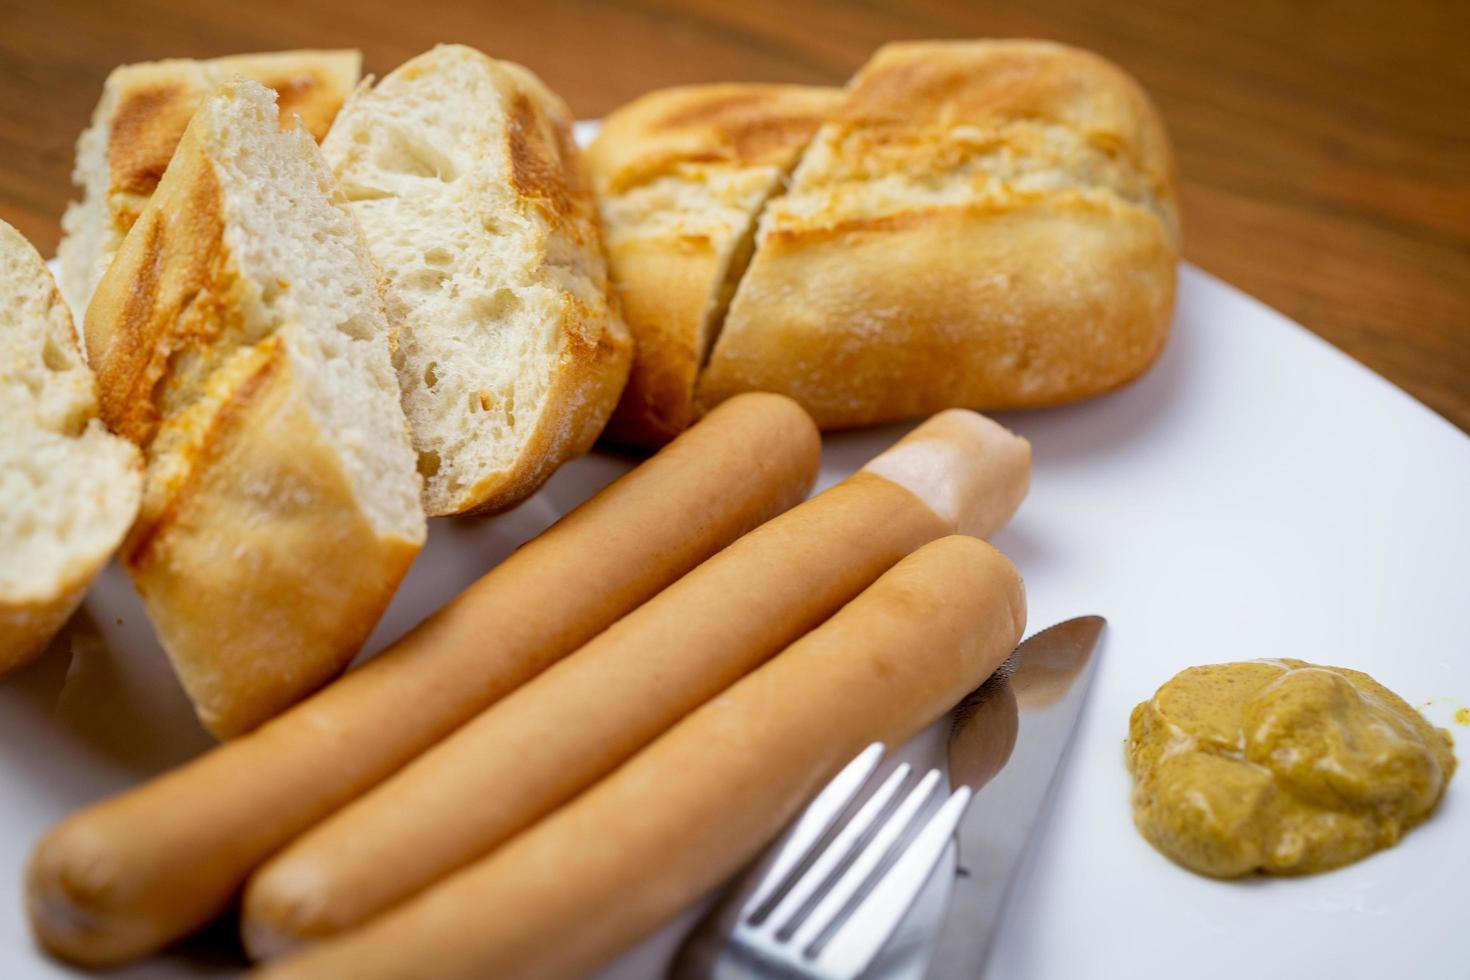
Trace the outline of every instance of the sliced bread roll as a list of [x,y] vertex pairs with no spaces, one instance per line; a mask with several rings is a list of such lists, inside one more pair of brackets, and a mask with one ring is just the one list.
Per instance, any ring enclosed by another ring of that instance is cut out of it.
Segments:
[[665,89],[645,96],[609,115],[587,154],[601,208],[612,278],[637,345],[632,374],[608,429],[612,439],[647,448],[660,446],[692,423],[694,386],[738,281],[750,258],[757,216],[768,200],[778,192],[805,145],[843,97],[840,89],[784,85],[724,84]]
[[510,507],[535,491],[563,461],[586,452],[602,430],[624,384],[631,358],[631,341],[610,295],[595,206],[571,132],[571,116],[564,103],[527,70],[455,44],[414,57],[373,87],[363,86],[344,107],[322,147],[383,271],[389,314],[400,328],[397,362],[403,397],[425,483],[424,502],[429,515],[494,512]]
[[94,378],[81,357],[71,318],[48,269],[32,247],[12,226],[0,221],[0,417],[5,424],[0,436],[0,581],[0,676],[20,667],[36,656],[77,607],[91,581],[121,542],[138,509],[142,480],[139,454],[133,445],[108,433],[98,419]]
[[146,450],[147,476],[141,514],[122,556],[174,665],[206,728],[223,737],[250,729],[327,681],[346,665],[370,632],[425,538],[420,486],[391,360],[391,333],[367,247],[314,141],[304,129],[280,130],[274,94],[254,81],[224,84],[195,114],[164,177],[97,289],[86,323],[86,341],[99,379],[103,418]]
[[824,429],[863,425],[959,406],[988,409],[1039,406],[1085,398],[1123,385],[1149,367],[1166,339],[1175,289],[1178,237],[1173,161],[1161,121],[1138,84],[1111,63],[1086,52],[1043,41],[901,42],[881,48],[851,83],[845,102],[813,140],[794,173],[790,192],[773,200],[761,218],[754,259],[741,281],[697,392],[699,411],[745,389],[780,392],[799,401]]
[[258,81],[277,91],[283,125],[292,126],[298,114],[315,139],[320,140],[360,76],[361,52],[304,50],[234,56],[202,61],[180,59],[120,66],[109,74],[90,126],[79,138],[73,179],[84,199],[69,206],[63,219],[64,236],[59,249],[62,290],[76,317],[81,318],[97,284],[156,187],[195,110],[218,85],[237,76]]

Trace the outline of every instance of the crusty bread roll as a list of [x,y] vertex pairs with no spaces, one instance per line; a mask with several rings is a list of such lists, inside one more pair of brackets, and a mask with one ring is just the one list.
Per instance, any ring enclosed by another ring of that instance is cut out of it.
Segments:
[[165,647],[205,726],[223,738],[251,728],[330,679],[346,665],[371,630],[425,538],[419,482],[390,357],[390,332],[371,259],[316,144],[304,129],[280,130],[274,94],[254,81],[228,83],[197,110],[160,184],[97,289],[86,320],[86,342],[98,377],[103,420],[145,449],[147,474],[141,513],[122,555]]
[[388,313],[400,330],[397,366],[430,516],[503,510],[532,494],[564,461],[587,451],[605,426],[627,376],[633,345],[610,294],[595,204],[571,130],[572,114],[531,71],[460,45],[440,46],[403,64],[374,87],[364,86],[347,102],[322,147],[383,271]]
[[1023,583],[1011,563],[987,543],[956,535],[928,544],[900,562],[822,625],[691,714],[609,776],[493,853],[404,904],[354,930],[252,974],[259,980],[312,980],[329,976],[371,980],[514,978],[521,980],[582,977],[650,933],[749,862],[827,779],[872,740],[898,745],[947,710],[995,669],[1018,642],[1026,619]]
[[139,454],[133,445],[108,433],[97,417],[95,382],[81,355],[72,320],[49,271],[32,246],[11,226],[0,220],[0,416],[6,423],[0,435],[0,644],[0,677],[25,664],[41,651],[78,605],[91,581],[120,543],[138,508],[142,481]]
[[605,229],[610,269],[627,321],[639,343],[632,372],[607,433],[614,440],[647,448],[663,444],[692,422],[695,382],[738,281],[750,257],[757,214],[782,183],[821,122],[841,102],[842,90],[788,85],[728,84],[674,88],[651,93],[616,111],[605,120],[588,153]]
[[[608,229],[611,270],[639,347],[632,378],[609,434],[624,441],[651,445],[739,390],[773,390],[795,398],[829,431],[959,407],[994,409],[1048,405],[1097,395],[1138,377],[1163,347],[1172,309],[1179,244],[1173,161],[1162,124],[1144,93],[1124,72],[1097,56],[1061,45],[1029,41],[898,42],[881,48],[842,94],[823,89],[708,86],[653,93],[612,114],[588,155]],[[748,264],[727,257],[739,249],[732,223],[760,213]],[[776,163],[800,159],[785,182]]]
[[613,482],[505,560],[384,652],[261,727],[157,779],[84,809],[53,828],[35,847],[27,871],[26,909],[37,941],[51,953],[77,963],[105,967],[151,953],[213,919],[228,907],[253,869],[297,835],[379,782],[481,710],[568,653],[741,535],[800,501],[811,487],[820,463],[820,439],[809,417],[789,399],[765,393],[731,398],[642,465]]
[[802,403],[825,430],[864,425],[948,407],[1021,408],[1086,398],[1123,385],[1145,370],[1163,347],[1173,306],[1178,244],[1173,162],[1161,122],[1142,90],[1122,71],[1095,55],[1056,44],[1029,41],[897,42],[881,48],[852,82],[845,103],[810,144],[785,193],[762,214],[755,256],[736,293],[696,395],[702,410],[744,389],[784,392]]
[[303,50],[233,56],[201,61],[180,59],[120,66],[109,74],[90,126],[79,138],[73,178],[84,199],[69,206],[63,219],[64,236],[59,249],[62,291],[79,322],[94,290],[160,180],[195,110],[218,85],[237,76],[259,81],[278,92],[282,124],[290,126],[297,114],[318,141],[359,79],[361,54],[353,50],[325,51]]

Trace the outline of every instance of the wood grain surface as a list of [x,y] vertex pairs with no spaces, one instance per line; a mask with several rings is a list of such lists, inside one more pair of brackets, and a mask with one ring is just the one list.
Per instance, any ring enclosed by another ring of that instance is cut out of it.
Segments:
[[1023,3],[872,0],[744,0],[419,3],[412,0],[253,0],[249,2],[0,0],[0,213],[50,255],[57,242],[76,136],[86,124],[107,71],[118,63],[296,47],[360,46],[369,70],[380,74],[438,41],[461,41],[532,67],[584,117],[595,117],[648,89],[678,83],[735,80],[841,83],[886,39],[929,37],[1046,37],[1095,49],[1133,72],[1154,96],[1173,135],[1182,177],[1186,257],[1286,313],[1470,431],[1470,4],[1461,0],[1382,2],[1295,0],[1209,4],[1188,0],[1029,0]]

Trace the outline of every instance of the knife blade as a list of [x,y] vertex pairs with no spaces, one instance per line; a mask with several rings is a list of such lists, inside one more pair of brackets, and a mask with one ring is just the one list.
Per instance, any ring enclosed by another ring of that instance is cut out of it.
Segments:
[[[927,733],[898,754],[917,749],[916,765],[939,765],[939,755],[948,754],[951,786],[968,785],[976,795],[958,830],[959,862],[952,845],[874,962],[862,974],[864,980],[970,980],[979,975],[1000,908],[1076,720],[1091,673],[1093,648],[1105,622],[1099,616],[1073,619],[1040,632],[1021,644],[1005,663],[951,712],[949,729],[931,740]],[[730,952],[729,938],[741,909],[774,868],[788,842],[783,837],[698,921],[683,941],[667,975],[672,980],[747,980],[763,973]]]
[[1100,615],[1072,619],[1040,632],[1023,642],[1002,668],[956,708],[948,745],[951,785],[969,785],[976,794],[956,833],[957,857],[947,905],[926,973],[935,980],[967,980],[980,977],[1007,896],[1060,769],[1059,764],[1075,729],[1096,662],[1092,655],[1106,622]]

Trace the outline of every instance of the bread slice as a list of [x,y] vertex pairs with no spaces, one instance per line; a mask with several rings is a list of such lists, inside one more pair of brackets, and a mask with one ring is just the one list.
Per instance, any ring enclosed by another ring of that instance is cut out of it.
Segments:
[[140,517],[123,554],[162,641],[205,726],[221,737],[247,731],[340,672],[367,637],[425,538],[419,481],[391,361],[391,334],[368,249],[315,143],[304,129],[280,130],[274,94],[256,82],[225,83],[195,114],[164,176],[100,284],[86,318],[86,340],[99,380],[103,418],[146,450],[147,477]]
[[70,315],[46,266],[31,245],[11,226],[0,221],[0,417],[6,421],[0,436],[0,639],[0,677],[34,659],[76,608],[93,578],[119,545],[138,508],[142,481],[139,454],[133,445],[108,433],[98,418],[94,380],[81,355]]
[[218,85],[237,76],[259,81],[278,92],[282,124],[291,127],[298,114],[317,141],[324,136],[343,101],[357,83],[360,74],[361,52],[302,50],[234,56],[202,61],[183,59],[119,66],[109,74],[89,127],[79,138],[73,178],[84,199],[69,206],[63,218],[64,236],[59,249],[62,290],[77,319],[81,318],[99,280],[157,185],[194,111]]
[[612,277],[637,344],[632,373],[608,430],[613,439],[644,448],[659,447],[692,423],[694,387],[738,281],[750,258],[757,215],[782,184],[819,125],[842,101],[840,89],[786,85],[722,84],[665,89],[642,97],[608,116],[587,155],[601,207]]
[[1127,383],[1150,365],[1166,339],[1175,286],[1178,240],[1173,164],[1163,126],[1143,92],[1124,72],[1095,55],[1052,43],[1022,41],[900,42],[882,47],[851,83],[847,100],[808,147],[786,194],[773,200],[761,218],[755,256],[741,281],[697,391],[701,411],[742,390],[769,390],[793,396],[826,429],[863,425],[959,406],[988,409],[1040,406],[1089,397]]
[[625,383],[632,343],[610,296],[595,207],[564,103],[527,70],[460,45],[440,46],[405,63],[373,87],[365,85],[348,101],[322,147],[383,271],[389,314],[401,328],[397,362],[403,397],[425,483],[424,503],[430,515],[494,512],[510,507],[535,491],[563,461],[586,452],[600,433]]

